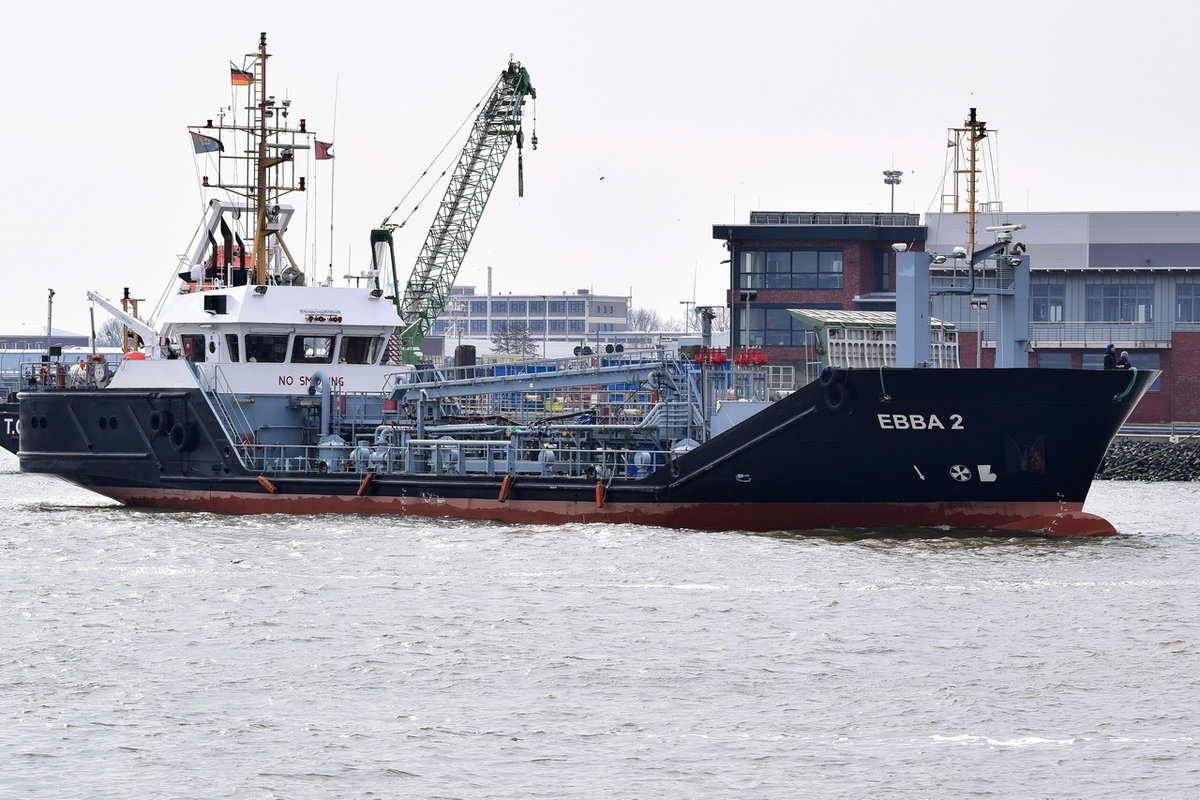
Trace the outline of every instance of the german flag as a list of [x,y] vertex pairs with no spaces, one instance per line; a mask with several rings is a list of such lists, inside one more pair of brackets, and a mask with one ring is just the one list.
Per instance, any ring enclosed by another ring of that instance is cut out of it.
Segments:
[[231,84],[235,86],[246,86],[251,85],[254,81],[254,75],[250,72],[231,67]]

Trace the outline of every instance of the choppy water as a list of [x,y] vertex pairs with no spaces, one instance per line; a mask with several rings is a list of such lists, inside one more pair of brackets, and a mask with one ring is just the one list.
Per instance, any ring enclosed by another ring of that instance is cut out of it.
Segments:
[[129,511],[56,481],[13,473],[15,460],[5,457],[0,478],[0,795],[4,798],[1041,798],[1192,798],[1200,794],[1200,484],[1098,483],[1087,509],[1112,519],[1122,536],[1092,541],[762,535],[684,532],[622,526],[531,528],[387,518],[245,518]]

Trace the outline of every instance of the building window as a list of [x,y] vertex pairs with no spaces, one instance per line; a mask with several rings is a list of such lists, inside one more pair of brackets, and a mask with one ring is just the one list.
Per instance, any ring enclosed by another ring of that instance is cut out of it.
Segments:
[[469,330],[472,335],[486,335],[487,331],[487,319],[482,319],[476,320],[474,319],[470,321],[470,326]]
[[1071,357],[1070,353],[1052,352],[1037,352],[1037,368],[1071,369]]
[[[750,346],[784,347],[805,345],[808,326],[796,319],[784,308],[759,308],[751,308],[749,313],[750,325]],[[736,332],[736,346],[745,346],[745,329]]]
[[1031,284],[1030,289],[1030,320],[1034,322],[1062,322],[1064,318],[1065,296],[1065,284]]
[[528,323],[530,332],[535,333],[544,333],[546,329],[546,323],[544,319],[530,319]]
[[1200,284],[1176,284],[1176,322],[1200,322]]
[[573,333],[583,333],[586,331],[585,326],[585,321],[582,319],[570,319],[568,322],[568,332]]
[[574,316],[586,314],[586,301],[568,301],[568,314]]
[[527,312],[527,302],[514,300],[515,301],[509,301],[509,311],[511,315],[518,316],[524,316]]
[[505,300],[500,301],[492,301],[491,305],[492,315],[508,315],[509,303]]
[[554,314],[565,314],[567,309],[567,303],[563,300],[553,300],[548,302],[549,313]]
[[889,253],[886,251],[875,251],[874,278],[874,291],[879,292],[887,292],[891,290],[889,262]]
[[546,301],[529,301],[529,313],[532,315],[541,315],[546,313]]
[[841,289],[843,285],[843,255],[840,249],[799,249],[783,251],[743,251],[740,255],[739,289]]
[[1135,322],[1144,323],[1153,321],[1153,284],[1091,284],[1086,287],[1086,321],[1125,322]]
[[444,335],[450,329],[450,323],[443,319],[437,319],[434,324],[432,330],[433,335]]
[[550,321],[549,326],[550,333],[565,333],[566,329],[566,319],[554,319]]
[[487,314],[487,301],[474,301],[470,301],[470,313],[475,314]]

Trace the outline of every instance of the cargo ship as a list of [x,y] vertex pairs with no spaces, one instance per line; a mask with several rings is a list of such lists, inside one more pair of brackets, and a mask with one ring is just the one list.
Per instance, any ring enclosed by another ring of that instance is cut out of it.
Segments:
[[[709,347],[685,355],[663,348],[578,354],[571,358],[436,367],[420,357],[419,342],[444,303],[447,240],[469,238],[476,217],[464,217],[462,193],[495,170],[511,143],[521,144],[520,105],[533,92],[524,69],[510,62],[476,123],[479,135],[467,146],[419,261],[402,293],[386,228],[376,229],[366,286],[315,286],[284,243],[293,211],[283,196],[304,187],[289,174],[313,136],[304,122],[290,128],[266,88],[266,35],[233,82],[247,85],[252,118],[240,125],[210,122],[191,131],[195,145],[220,154],[236,139],[248,143],[246,190],[237,178],[202,182],[214,190],[233,186],[234,199],[215,199],[168,299],[151,324],[100,296],[89,296],[123,322],[140,343],[113,369],[75,386],[34,379],[11,403],[22,471],[54,475],[130,506],[225,513],[388,514],[491,520],[514,524],[631,523],[678,528],[753,531],[954,528],[1068,536],[1112,534],[1111,524],[1082,510],[1094,474],[1110,442],[1158,372],[931,366],[927,294],[933,254],[904,253],[906,281],[898,307],[896,341],[877,366],[827,364],[817,379],[797,388],[772,386],[764,366]],[[1000,231],[995,244],[956,257],[972,277],[998,258],[999,292],[1016,297],[1027,260]]]

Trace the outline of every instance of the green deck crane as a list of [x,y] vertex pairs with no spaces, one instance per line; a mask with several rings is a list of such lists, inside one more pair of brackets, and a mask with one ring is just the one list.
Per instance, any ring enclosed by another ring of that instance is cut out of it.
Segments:
[[[526,96],[535,100],[536,92],[524,67],[510,59],[476,118],[402,295],[398,291],[394,299],[402,324],[397,330],[404,363],[415,363],[419,347],[446,306],[455,280],[505,158],[515,139],[518,150],[518,193],[523,196],[523,148],[522,109]],[[392,234],[397,225],[385,223],[371,232],[372,264],[376,276],[389,266],[394,286],[399,287]],[[537,149],[536,131],[530,144]]]

